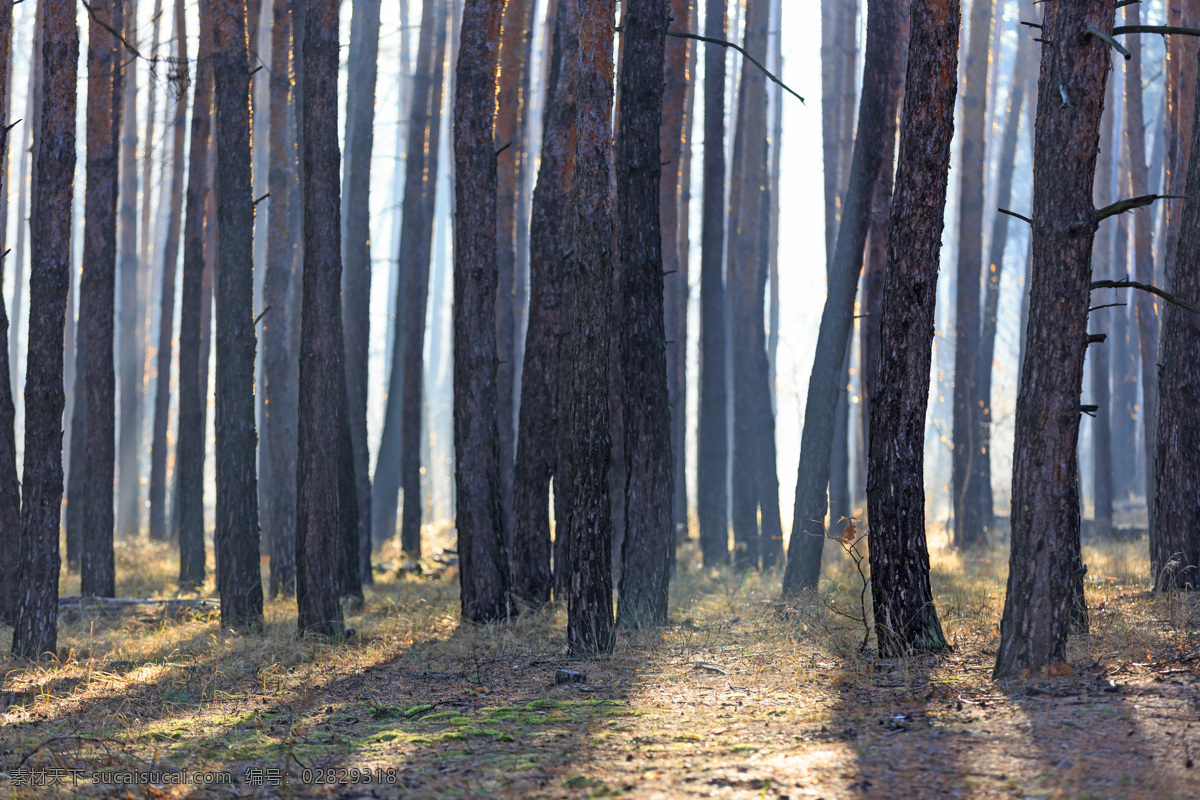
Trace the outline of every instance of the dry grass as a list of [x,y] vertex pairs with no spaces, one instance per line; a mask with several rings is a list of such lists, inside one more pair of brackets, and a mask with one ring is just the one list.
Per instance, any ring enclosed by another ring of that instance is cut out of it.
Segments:
[[[673,588],[670,627],[623,633],[613,657],[584,663],[563,656],[564,609],[554,606],[497,626],[464,625],[457,617],[456,567],[428,558],[419,573],[399,569],[399,553],[387,552],[363,610],[347,619],[357,634],[343,645],[295,639],[292,603],[268,602],[264,632],[248,636],[224,633],[210,614],[168,620],[148,615],[64,619],[57,663],[0,662],[0,764],[0,791],[20,796],[392,796],[883,797],[1186,797],[1200,794],[1190,761],[1200,750],[1200,693],[1195,598],[1149,594],[1144,541],[1086,547],[1091,634],[1071,640],[1072,675],[1008,684],[989,680],[1007,572],[1001,550],[965,557],[949,548],[931,531],[935,595],[952,654],[882,662],[863,646],[863,584],[849,552],[830,541],[821,595],[780,614],[777,576],[702,569],[693,550],[685,550]],[[118,545],[118,593],[124,596],[174,596],[175,562],[168,548],[141,543]],[[233,782],[223,786],[71,786],[71,772],[87,776],[137,770],[228,772]],[[17,786],[12,780],[26,771],[65,775],[66,787]],[[253,786],[259,769],[287,771],[287,786]],[[552,677],[559,666],[587,673],[587,684],[556,685]],[[433,550],[448,544],[447,531],[428,531]],[[333,785],[302,782],[332,768]],[[77,594],[78,578],[64,575],[62,594]],[[358,784],[368,773],[385,783]]]

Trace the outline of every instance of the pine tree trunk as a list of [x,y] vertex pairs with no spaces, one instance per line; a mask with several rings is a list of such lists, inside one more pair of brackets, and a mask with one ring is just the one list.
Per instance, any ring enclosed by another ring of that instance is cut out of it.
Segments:
[[496,109],[496,74],[503,0],[467,0],[464,6],[457,63],[454,104],[455,222],[454,311],[454,429],[458,546],[461,562],[461,607],[464,618],[480,623],[502,620],[508,616],[509,572],[502,508],[501,447],[498,431],[497,348],[497,162],[492,132]]
[[875,629],[881,655],[889,657],[944,649],[947,645],[933,603],[925,529],[924,448],[939,263],[957,87],[957,58],[960,11],[958,0],[939,0],[912,5],[900,150],[889,225],[876,390],[871,405],[868,492],[871,578]]
[[[176,98],[175,115],[172,127],[173,139],[169,218],[163,256],[154,420],[149,494],[150,502],[150,539],[163,541],[168,538],[166,509],[167,436],[170,400],[170,375],[172,358],[176,275],[181,233],[184,179],[187,102],[187,81],[180,79],[175,84]],[[177,42],[176,56],[180,63],[187,63],[186,13],[181,0],[176,0],[175,15]]]
[[[28,93],[26,99],[25,143],[19,155],[21,163],[19,196],[17,210],[17,238],[14,254],[14,275],[9,365],[12,390],[15,395],[20,389],[19,376],[23,297],[27,282],[24,275],[26,235],[34,223],[31,216],[28,230],[24,222],[27,218],[27,199],[37,186],[37,157],[43,109],[44,58],[43,37],[44,0],[38,0],[35,18],[35,27]],[[33,210],[36,214],[36,203]]]
[[838,383],[852,328],[853,305],[863,258],[873,190],[881,168],[885,142],[895,137],[895,119],[887,120],[886,109],[893,84],[902,78],[893,73],[893,46],[902,21],[896,3],[886,0],[869,6],[863,86],[858,115],[858,127],[841,223],[839,227],[806,403],[791,539],[783,588],[785,597],[792,597],[817,585],[825,536],[826,490],[829,480],[837,396],[842,387]]
[[[529,319],[525,347],[513,496],[512,583],[514,596],[527,603],[547,603],[552,592],[549,483],[554,479],[556,506],[566,493],[560,435],[567,409],[561,404],[563,376],[562,360],[567,298],[564,293],[566,218],[574,169],[575,94],[578,66],[578,11],[575,0],[556,0],[556,10],[551,20],[553,34],[538,179],[533,194],[530,233],[530,290]],[[566,576],[565,551],[561,550],[568,531],[564,518],[555,514],[555,572]]]
[[[723,273],[725,212],[725,47],[708,44],[705,49],[705,108],[700,295],[699,428],[697,444],[697,504],[700,544],[705,566],[728,564],[728,471],[726,350],[727,328],[725,290]],[[705,35],[711,38],[726,38],[726,0],[710,0],[706,5]]]
[[[1138,373],[1137,336],[1134,303],[1129,303],[1125,306],[1114,309],[1110,339],[1113,343],[1112,356],[1112,446],[1114,455],[1114,499],[1118,502],[1127,502],[1131,499],[1135,485],[1136,448],[1138,413]],[[1128,275],[1129,233],[1129,222],[1126,215],[1121,215],[1112,221],[1114,228],[1114,242],[1112,275]],[[1129,191],[1129,168],[1128,147],[1121,144],[1118,168],[1118,197]],[[1118,142],[1124,142],[1124,127],[1118,134]]]
[[[409,117],[402,227],[398,254],[400,279],[397,286],[395,330],[384,420],[372,492],[372,530],[376,543],[392,538],[396,532],[397,503],[406,451],[417,453],[420,422],[420,390],[416,394],[418,401],[415,409],[417,433],[410,439],[407,435],[410,423],[406,422],[405,385],[407,355],[410,349],[420,350],[423,342],[413,347],[406,344],[406,329],[415,326],[408,319],[410,306],[416,308],[420,318],[418,328],[424,331],[425,303],[416,304],[416,272],[428,274],[436,193],[437,156],[440,143],[442,72],[445,38],[445,0],[432,0],[423,6]],[[416,501],[414,511],[419,515],[420,503]],[[415,377],[420,378],[420,364]]]
[[274,489],[264,505],[263,529],[270,559],[270,596],[292,595],[295,584],[295,554],[296,472],[292,467],[295,463],[296,424],[292,400],[289,318],[292,292],[293,243],[289,231],[294,174],[295,142],[291,134],[291,79],[289,67],[292,23],[290,0],[274,0],[272,12],[269,141],[270,153],[267,261],[264,280],[264,308],[270,306],[276,314],[263,317],[264,375],[263,449],[267,458],[260,456],[260,469],[270,473],[267,480]]
[[[10,383],[0,378],[0,562],[11,565],[17,563],[20,534],[20,488],[17,475],[15,440],[15,410]],[[13,4],[11,0],[3,0],[0,4],[0,166],[0,197],[7,211],[8,177],[6,167],[8,160],[8,125],[11,103],[10,91],[12,66]],[[11,568],[0,572],[0,622],[10,625],[15,623],[18,585],[16,570]],[[8,320],[3,300],[0,296],[0,376],[8,375]],[[69,309],[67,325],[71,325]]]
[[[679,252],[679,282],[681,289],[688,286],[688,292],[681,291],[678,298],[677,325],[669,333],[674,342],[689,342],[690,265],[691,241],[690,230],[696,97],[699,88],[698,81],[688,80],[681,142],[682,146],[679,207],[680,217],[678,230]],[[676,511],[677,539],[682,543],[690,537],[690,509],[688,501],[687,459],[688,421],[686,413],[680,413],[673,418],[672,444],[676,452]],[[687,358],[680,358],[677,362],[673,380],[681,389],[679,401],[686,412],[687,405]],[[692,43],[688,47],[686,75],[695,76],[698,57],[698,44]],[[696,5],[693,1],[687,30],[694,33],[699,30]]]
[[57,656],[59,529],[63,483],[61,457],[64,392],[62,380],[66,294],[70,276],[73,185],[76,157],[76,101],[79,46],[75,4],[64,0],[42,0],[42,68],[46,77],[37,156],[38,180],[34,188],[31,242],[29,344],[25,390],[25,422],[21,528],[18,556],[18,600],[11,652],[16,658],[37,659]]
[[612,34],[616,0],[581,0],[575,165],[572,201],[571,241],[574,251],[567,264],[571,275],[571,328],[568,363],[569,429],[566,458],[571,508],[568,522],[569,576],[567,590],[569,650],[575,655],[611,653],[614,643],[611,562],[612,520],[610,516],[609,353],[613,282],[612,275],[614,231],[611,186],[612,173],[611,128],[614,71]]
[[1108,45],[1085,30],[1111,31],[1114,17],[1113,1],[1062,0],[1046,9],[1043,35],[1054,44],[1043,46],[1034,147],[1033,265],[1026,353],[1016,411],[1010,568],[995,676],[999,679],[1044,669],[1065,659],[1068,631],[1086,627],[1079,538],[1080,516],[1076,465],[1084,352],[1086,347],[1093,239],[1097,225],[1092,192],[1109,59]]
[[79,314],[81,337],[91,343],[92,357],[86,361],[85,425],[84,500],[81,563],[81,593],[86,596],[112,597],[115,592],[113,493],[115,456],[114,423],[116,416],[113,360],[115,271],[117,255],[117,209],[119,185],[119,139],[123,109],[123,46],[108,30],[122,30],[124,0],[99,3],[89,18],[87,168],[84,217],[84,245]]
[[366,561],[359,565],[362,580],[370,582],[370,530],[371,490],[367,433],[367,404],[368,358],[370,339],[369,311],[372,271],[370,240],[370,183],[381,5],[380,0],[360,0],[354,4],[347,90],[345,171],[342,197],[343,253],[343,325],[346,348],[345,365],[357,506],[360,529],[359,551]]

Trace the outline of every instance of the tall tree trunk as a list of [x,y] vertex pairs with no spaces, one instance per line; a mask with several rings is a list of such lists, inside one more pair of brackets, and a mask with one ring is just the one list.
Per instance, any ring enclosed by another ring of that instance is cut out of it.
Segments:
[[884,144],[895,136],[895,119],[887,120],[886,108],[893,84],[901,78],[893,72],[893,46],[903,18],[894,1],[883,0],[869,6],[863,83],[850,177],[837,238],[804,415],[793,527],[783,588],[785,597],[791,597],[817,585],[825,536],[826,495],[833,444],[834,417],[840,385],[836,382],[844,361],[852,325],[853,305],[863,258],[873,190],[882,165]]
[[71,258],[70,250],[76,146],[76,101],[79,46],[75,4],[64,0],[42,0],[42,67],[46,78],[36,157],[38,180],[34,189],[31,245],[29,346],[25,392],[25,432],[17,610],[11,652],[16,658],[35,659],[57,655],[59,529],[63,483],[61,458],[63,406],[63,335]]
[[[679,251],[680,287],[688,287],[688,291],[681,291],[678,300],[677,325],[670,333],[674,341],[686,343],[689,339],[690,268],[691,240],[690,233],[693,163],[693,144],[695,133],[696,96],[699,90],[698,81],[694,80],[698,58],[698,45],[692,42],[688,49],[686,74],[693,79],[688,80],[684,122],[681,138],[682,147],[679,204],[680,214],[678,231]],[[690,538],[690,524],[687,481],[687,457],[688,421],[686,413],[681,413],[673,422],[672,444],[676,451],[676,508],[678,532],[677,538],[682,542]],[[678,359],[674,380],[681,388],[680,401],[685,412],[687,407],[687,357]],[[696,4],[692,2],[688,30],[694,33],[700,29]]]
[[612,173],[611,128],[614,77],[612,30],[615,14],[615,0],[581,0],[575,165],[572,199],[571,243],[574,251],[568,263],[572,281],[570,346],[567,375],[569,398],[569,436],[566,458],[571,507],[568,537],[570,575],[567,588],[568,622],[568,647],[573,654],[610,654],[615,640],[612,607],[610,487],[609,482],[609,351],[613,284],[612,271],[614,232],[611,186]]
[[87,134],[87,158],[83,266],[80,295],[80,335],[90,343],[91,358],[86,361],[86,403],[84,505],[81,563],[81,591],[83,595],[113,596],[115,591],[113,495],[115,455],[113,424],[115,420],[113,346],[115,268],[117,256],[117,209],[119,185],[119,141],[123,109],[123,46],[109,30],[121,31],[124,11],[124,0],[111,0],[97,7],[89,19]]
[[1046,9],[1043,35],[1053,44],[1043,44],[1034,147],[1033,268],[1026,352],[1017,406],[1012,497],[1012,534],[1010,568],[995,675],[998,679],[1041,670],[1065,659],[1067,632],[1085,626],[1079,534],[1080,519],[1076,464],[1084,352],[1086,348],[1092,248],[1097,221],[1092,192],[1109,59],[1107,46],[1100,37],[1085,34],[1090,27],[1104,33],[1112,31],[1114,1],[1061,0]]
[[[17,475],[15,440],[15,413],[11,385],[0,377],[0,532],[0,562],[12,565],[17,563],[20,535],[20,488]],[[10,92],[12,66],[13,0],[1,0],[0,5],[0,184],[0,202],[7,211],[8,123],[11,103]],[[11,568],[0,573],[0,621],[10,625],[15,623],[18,586],[16,570]],[[0,296],[0,376],[8,376],[8,319],[2,296]]]
[[[705,50],[705,111],[700,299],[699,428],[697,446],[697,507],[700,531],[700,545],[706,567],[728,563],[728,426],[726,368],[727,319],[723,272],[725,209],[725,47],[709,44]],[[726,0],[710,0],[706,4],[705,33],[707,37],[724,39],[726,35]]]
[[206,209],[213,204],[209,166],[211,110],[213,92],[211,6],[207,0],[199,5],[199,36],[189,151],[188,181],[185,202],[184,244],[179,343],[179,430],[176,449],[176,477],[179,526],[180,570],[179,585],[183,588],[199,587],[205,576],[203,500],[204,437],[208,355],[204,347],[208,339],[203,333],[209,287],[206,282]]
[[303,319],[300,345],[296,557],[296,589],[299,632],[340,638],[343,628],[337,577],[339,553],[339,437],[338,388],[344,353],[339,321],[341,280],[340,212],[338,194],[339,161],[337,125],[338,7],[336,0],[305,0],[303,55],[304,86],[300,96],[302,113],[304,249]]
[[876,391],[871,406],[869,453],[868,504],[871,538],[870,556],[874,624],[881,654],[890,656],[945,649],[946,641],[933,603],[925,529],[924,450],[939,260],[954,122],[960,15],[959,0],[913,3],[905,83],[906,93],[895,188],[890,214]]
[[369,312],[372,271],[370,240],[370,183],[381,5],[380,0],[360,0],[354,4],[347,93],[345,170],[342,196],[343,254],[343,325],[346,348],[345,365],[357,506],[360,531],[359,552],[366,560],[359,565],[362,580],[370,582],[370,530],[371,490],[367,436],[367,404],[368,358],[370,338]]
[[[140,269],[137,244],[138,240],[137,101],[137,69],[131,67],[126,74],[126,84],[123,90],[120,143],[119,212],[117,264],[120,297],[117,325],[117,363],[120,377],[119,438],[117,444],[118,472],[116,530],[121,537],[136,537],[140,527],[139,499],[140,492],[139,460],[142,437],[141,409],[144,362],[138,343],[138,321],[141,314]],[[137,42],[137,0],[125,0],[126,8],[124,35],[127,42]]]
[[270,560],[270,596],[293,594],[295,582],[296,471],[291,467],[295,463],[296,421],[290,401],[294,398],[291,382],[292,363],[289,354],[289,310],[292,300],[294,246],[289,234],[292,195],[294,180],[295,142],[291,134],[291,79],[289,67],[292,21],[290,0],[274,0],[272,10],[269,140],[270,153],[267,260],[264,281],[264,307],[272,307],[276,313],[263,318],[264,378],[263,448],[267,456],[264,463],[260,452],[260,468],[270,473],[268,481],[274,489],[263,505],[263,527]]
[[[410,306],[417,309],[420,331],[424,331],[425,303],[416,304],[415,272],[428,273],[436,192],[437,157],[440,144],[442,82],[445,36],[445,0],[432,0],[423,4],[409,120],[403,209],[404,213],[398,252],[400,278],[397,288],[395,329],[384,421],[372,492],[372,525],[375,542],[385,541],[396,534],[397,502],[406,450],[417,452],[420,422],[420,387],[415,408],[417,433],[410,439],[405,418],[405,382],[407,354],[412,345],[406,345],[406,330],[417,324],[408,320]],[[419,516],[418,488],[411,499]],[[419,364],[416,377],[421,378]]]
[[[140,262],[148,266],[152,262],[155,238],[151,233],[153,229],[151,221],[151,212],[154,207],[152,191],[153,181],[155,124],[157,109],[157,90],[160,77],[158,73],[161,23],[163,13],[162,0],[154,0],[152,19],[152,37],[150,51],[150,77],[147,83],[147,107],[142,160],[142,184],[143,190],[140,228],[142,235],[140,242]],[[149,307],[149,292],[145,304]],[[158,201],[162,203],[161,192]]]
[[[24,276],[27,199],[37,185],[37,154],[39,150],[41,119],[43,113],[44,53],[44,0],[38,0],[35,18],[35,27],[28,93],[26,99],[26,127],[25,144],[20,153],[21,166],[19,195],[17,213],[17,239],[14,254],[14,279],[9,363],[11,384],[14,395],[19,391],[21,323],[23,308],[22,297],[26,287],[26,281]],[[30,217],[30,230],[34,223]]]
[[[514,596],[528,603],[547,603],[552,591],[549,483],[554,479],[556,506],[566,493],[560,436],[567,410],[562,403],[563,355],[567,298],[564,293],[566,219],[574,171],[575,93],[578,68],[578,11],[575,0],[557,0],[551,23],[553,30],[539,172],[533,196],[530,233],[530,296],[528,332],[526,336],[513,496],[512,585]],[[566,519],[555,514],[555,571],[565,578]]]
[[496,321],[497,289],[497,163],[491,130],[496,112],[496,73],[503,0],[467,0],[464,6],[457,64],[454,104],[455,218],[454,316],[454,438],[456,457],[457,512],[456,519],[461,567],[461,607],[463,616],[478,623],[506,619],[508,612],[509,574],[502,508],[501,449],[497,416],[497,344]]
[[982,410],[978,401],[987,402],[980,394],[977,382],[979,370],[981,318],[980,308],[984,190],[986,166],[986,124],[988,89],[987,85],[993,5],[992,0],[974,0],[971,7],[969,39],[964,71],[962,143],[960,161],[957,280],[954,328],[955,332],[955,370],[952,433],[953,450],[951,487],[953,503],[955,545],[963,549],[986,544],[991,491],[982,484],[980,462],[991,457],[984,443]]
[[[150,502],[150,539],[166,540],[168,536],[166,510],[167,435],[170,399],[170,376],[172,357],[176,275],[181,233],[184,179],[187,102],[187,79],[181,76],[175,79],[176,100],[174,121],[169,215],[163,256],[154,420],[149,494]],[[176,54],[179,63],[187,63],[187,44],[186,15],[182,0],[175,0]]]
[[[203,0],[212,3],[215,143],[219,157],[216,175],[218,246],[215,280],[217,365],[215,401],[216,459],[216,550],[222,627],[238,629],[262,626],[262,590],[259,566],[259,531],[256,477],[256,442],[254,392],[255,329],[253,322],[253,260],[252,251],[254,212],[251,184],[249,78],[245,7],[234,0]],[[328,362],[336,367],[338,360],[334,355]]]
[[[1120,454],[1114,461],[1114,500],[1122,503],[1130,501],[1135,486],[1137,426],[1138,418],[1138,381],[1137,336],[1134,303],[1114,309],[1111,337],[1112,345],[1112,445],[1114,454]],[[1129,215],[1121,215],[1112,221],[1114,228],[1112,275],[1128,275],[1129,247]],[[1128,105],[1124,105],[1121,126],[1117,134],[1118,157],[1117,196],[1121,196],[1130,190],[1129,148],[1125,142],[1125,114],[1129,113]]]

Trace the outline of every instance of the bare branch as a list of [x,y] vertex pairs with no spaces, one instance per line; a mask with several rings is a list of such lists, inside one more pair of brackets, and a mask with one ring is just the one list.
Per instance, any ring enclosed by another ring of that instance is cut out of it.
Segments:
[[1156,34],[1165,35],[1172,34],[1196,36],[1200,37],[1200,29],[1175,26],[1137,25],[1115,26],[1112,33],[1114,36],[1132,34]]
[[1160,199],[1187,199],[1187,196],[1175,195],[1159,195],[1152,194],[1123,199],[1096,211],[1096,221],[1098,222],[1106,218],[1147,206]]
[[1187,303],[1166,291],[1152,285],[1130,280],[1101,280],[1090,283],[1090,290],[1104,289],[1133,288],[1148,292],[1157,296],[1172,304],[1194,313],[1200,314],[1200,309]]
[[1006,209],[997,207],[997,212],[1022,220],[1028,224],[1032,225],[1033,221],[1032,219],[1019,213]]
[[1094,36],[1102,41],[1118,52],[1122,54],[1125,60],[1131,60],[1131,53],[1111,36],[1094,27],[1088,27],[1085,32]]

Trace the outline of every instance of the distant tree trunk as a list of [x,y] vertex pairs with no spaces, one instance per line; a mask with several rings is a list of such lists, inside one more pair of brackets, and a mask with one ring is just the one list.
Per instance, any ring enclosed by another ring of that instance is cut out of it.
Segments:
[[871,406],[868,491],[871,575],[875,631],[881,653],[889,657],[944,649],[947,645],[932,599],[925,529],[924,449],[939,261],[954,122],[960,16],[959,0],[913,3],[905,85],[904,116],[894,194],[890,215],[876,391]]
[[[37,185],[37,157],[43,107],[44,59],[43,36],[44,0],[38,0],[35,16],[35,29],[28,91],[26,102],[25,144],[20,153],[21,166],[17,212],[17,239],[14,254],[14,277],[9,366],[12,390],[15,395],[20,389],[19,376],[21,325],[23,302],[22,298],[27,282],[24,276],[25,250],[27,229],[24,223],[27,217],[27,199]],[[30,218],[30,230],[34,221]]]
[[[530,296],[528,329],[525,345],[513,497],[514,523],[511,554],[513,594],[520,600],[535,604],[549,601],[552,587],[549,488],[553,477],[557,504],[567,492],[559,436],[567,410],[561,402],[564,373],[562,362],[567,298],[564,293],[566,219],[574,170],[575,92],[578,68],[578,11],[575,0],[557,0],[552,21],[553,33],[539,172],[533,195],[530,232]],[[555,514],[555,572],[566,576],[565,551],[561,549],[567,534],[566,520]]]
[[[152,262],[155,237],[151,234],[152,229],[151,212],[154,206],[152,190],[155,144],[154,139],[157,108],[157,90],[160,77],[158,72],[161,23],[163,14],[163,0],[154,0],[152,18],[152,37],[150,49],[151,69],[147,87],[147,107],[142,160],[142,200],[140,229],[142,233],[140,244],[140,261],[147,266]],[[149,292],[147,292],[146,305],[149,306]],[[158,203],[162,202],[161,190]]]
[[960,548],[972,548],[986,543],[991,494],[990,487],[981,486],[980,462],[991,457],[984,446],[982,411],[977,401],[987,402],[979,393],[977,382],[979,370],[981,318],[980,309],[980,288],[983,263],[982,239],[986,148],[987,85],[993,5],[992,0],[974,0],[971,7],[969,40],[964,73],[964,102],[961,156],[957,170],[960,178],[959,195],[957,286],[954,324],[955,336],[955,373],[953,394],[952,451],[952,490],[954,522],[954,544]]
[[[1156,590],[1191,589],[1200,584],[1200,465],[1200,346],[1195,314],[1169,303],[1164,307],[1161,360],[1158,373],[1160,397],[1154,465],[1156,476],[1153,516],[1157,530],[1151,558]],[[1200,122],[1194,119],[1184,200],[1180,222],[1180,233],[1169,291],[1180,300],[1193,305],[1200,304]],[[1200,111],[1200,99],[1196,100],[1193,112]]]
[[[670,438],[671,410],[668,388],[664,308],[663,241],[659,200],[662,157],[660,142],[663,114],[665,43],[669,17],[667,0],[629,0],[623,8],[624,40],[619,88],[623,101],[616,141],[617,237],[620,277],[620,348],[624,397],[637,400],[624,406],[625,498],[625,528],[619,598],[619,621],[625,627],[651,627],[666,624],[673,534],[674,471]],[[674,248],[673,237],[665,245]]]
[[[251,185],[249,79],[245,8],[234,0],[204,0],[212,3],[215,143],[219,157],[216,175],[218,246],[215,280],[217,357],[215,417],[216,443],[216,550],[222,627],[238,629],[262,626],[262,590],[259,563],[259,529],[257,499],[254,388],[255,331],[253,323],[253,263],[252,250],[254,211]],[[339,359],[331,356],[329,363],[336,366]],[[336,387],[330,396],[336,401]]]
[[[407,354],[415,346],[406,344],[406,328],[417,327],[423,332],[426,303],[416,304],[416,272],[428,274],[436,193],[437,160],[440,141],[442,82],[442,64],[444,60],[446,0],[433,0],[423,5],[408,127],[403,221],[398,252],[400,280],[397,289],[395,329],[384,421],[372,492],[372,525],[375,542],[385,541],[395,535],[398,494],[400,490],[403,461],[408,450],[419,456],[421,393],[418,385],[415,406],[405,404],[405,383]],[[410,422],[406,422],[406,408],[414,408],[416,433],[410,440],[407,435]],[[408,321],[410,307],[416,308],[420,318],[416,323]],[[410,500],[416,501],[419,492],[419,459],[417,467],[418,486]],[[420,503],[415,502],[412,512],[419,517]],[[420,379],[421,365],[416,365],[416,379]],[[414,349],[420,351],[424,342],[417,342]],[[413,542],[403,542],[407,549]]]
[[857,0],[821,0],[822,32],[821,46],[822,82],[822,139],[824,174],[825,236],[827,267],[832,261],[840,217],[847,176],[843,170],[853,143],[855,67],[856,62]]
[[62,381],[65,304],[70,274],[73,185],[76,157],[76,101],[79,46],[75,3],[64,0],[42,0],[42,67],[46,77],[37,154],[37,182],[34,189],[31,246],[29,346],[25,390],[25,429],[17,608],[11,653],[16,658],[35,659],[57,655],[59,529],[63,483],[61,458],[64,393]]
[[92,357],[86,361],[86,429],[83,444],[85,452],[84,505],[81,563],[81,593],[87,595],[112,597],[115,592],[113,494],[115,454],[113,425],[115,420],[113,346],[115,268],[117,256],[117,233],[118,171],[123,100],[123,46],[109,30],[122,31],[124,0],[101,1],[89,17],[87,165],[83,265],[80,295],[80,336],[91,344]]
[[[680,215],[678,231],[679,249],[679,283],[681,290],[678,299],[677,325],[669,333],[677,343],[689,341],[690,267],[691,242],[690,231],[690,213],[693,184],[693,145],[695,134],[695,120],[696,98],[699,88],[697,80],[688,80],[681,144],[682,148],[679,203]],[[681,543],[690,537],[686,448],[688,437],[688,419],[684,412],[673,419],[672,444],[676,452],[676,490],[677,538]],[[673,375],[675,383],[682,388],[679,401],[686,412],[687,404],[687,358],[679,358]],[[687,76],[695,76],[698,57],[698,44],[690,43],[687,56]],[[687,30],[694,33],[700,29],[694,2]]]
[[[20,488],[17,475],[15,440],[15,411],[11,387],[7,381],[0,378],[0,532],[0,562],[12,565],[18,564],[20,533]],[[8,129],[12,64],[13,0],[1,0],[0,5],[0,183],[0,197],[6,212],[8,147]],[[16,569],[10,568],[0,573],[0,622],[11,625],[15,623],[18,586]],[[8,320],[2,297],[0,295],[0,376],[8,376]]]
[[1086,626],[1079,535],[1080,518],[1076,464],[1084,352],[1086,348],[1092,244],[1097,224],[1092,192],[1109,59],[1108,47],[1099,37],[1086,35],[1085,30],[1112,31],[1114,1],[1061,0],[1046,10],[1043,35],[1055,44],[1043,53],[1039,84],[1034,156],[1033,263],[1027,350],[1017,407],[1012,498],[1012,538],[1009,576],[995,677],[1015,677],[1024,670],[1037,671],[1064,660],[1068,631]]
[[208,354],[203,348],[207,340],[203,333],[208,287],[205,280],[206,264],[206,206],[213,203],[209,170],[212,85],[212,26],[210,2],[200,3],[198,48],[189,151],[189,168],[185,204],[184,244],[179,343],[179,429],[176,453],[176,480],[179,507],[180,588],[194,588],[202,584],[205,576],[205,556],[203,506],[204,428]]
[[[142,437],[141,409],[144,362],[138,347],[138,324],[142,301],[139,290],[140,270],[137,244],[138,240],[137,99],[137,69],[126,70],[126,82],[122,96],[123,108],[120,120],[120,174],[117,266],[120,298],[117,325],[117,362],[120,377],[119,438],[117,444],[118,472],[116,530],[121,537],[134,537],[139,533],[140,517],[138,500],[140,493],[139,459]],[[137,0],[123,0],[127,4],[124,33],[127,42],[137,42]]]
[[370,183],[381,5],[380,0],[360,0],[354,4],[351,26],[351,48],[347,89],[344,188],[342,193],[343,257],[343,325],[346,348],[345,365],[349,418],[359,525],[359,569],[363,582],[371,582],[370,557],[371,490],[367,436],[367,405],[368,355],[370,340],[369,312],[372,271],[370,240]]
[[[1138,347],[1134,303],[1125,306],[1114,309],[1112,332],[1109,339],[1113,341],[1112,360],[1112,444],[1114,457],[1114,499],[1119,502],[1129,502],[1135,486],[1136,446],[1138,413]],[[1121,215],[1111,221],[1114,226],[1114,255],[1112,275],[1128,275],[1129,227],[1128,215]],[[1121,146],[1120,151],[1118,182],[1118,196],[1129,191],[1129,169],[1128,146]],[[1123,129],[1118,135],[1118,141],[1124,141]]]
[[612,171],[611,128],[614,78],[612,40],[616,0],[582,0],[579,4],[580,30],[575,171],[572,193],[572,255],[567,265],[571,272],[571,333],[567,376],[569,396],[569,436],[566,458],[571,508],[568,537],[570,572],[567,589],[569,651],[576,654],[610,654],[614,644],[610,558],[612,525],[609,496],[609,354],[614,232],[611,187]]
[[497,415],[497,335],[496,331],[497,279],[497,167],[492,132],[496,111],[496,73],[504,0],[467,0],[464,6],[457,65],[454,105],[455,219],[454,320],[454,437],[456,465],[458,547],[461,560],[461,606],[463,617],[479,623],[502,620],[508,616],[509,572],[502,510],[501,457]]
[[850,177],[837,237],[806,404],[792,534],[783,586],[784,597],[792,597],[817,585],[825,536],[826,494],[833,446],[834,418],[838,393],[842,388],[837,381],[843,364],[853,322],[853,305],[863,258],[870,213],[870,203],[883,160],[884,144],[895,136],[895,119],[887,120],[886,108],[893,84],[901,78],[893,72],[893,48],[902,17],[893,0],[883,0],[869,6],[863,83]]
[[[726,369],[726,347],[727,327],[725,290],[723,274],[725,212],[725,47],[709,44],[705,50],[705,111],[700,298],[699,425],[697,445],[697,504],[700,544],[705,566],[728,564],[728,433]],[[706,5],[705,35],[723,40],[726,36],[726,0],[710,0]]]
[[[176,273],[180,243],[183,201],[187,104],[187,78],[181,75],[175,82],[176,100],[174,122],[169,216],[163,258],[153,437],[149,494],[150,500],[150,539],[164,540],[168,539],[166,508],[167,435],[170,399],[170,378],[173,342]],[[187,44],[186,15],[182,0],[176,0],[175,15],[177,34],[176,55],[180,64],[187,63]]]
[[268,480],[274,490],[264,504],[264,529],[270,560],[270,596],[292,595],[295,584],[296,471],[292,467],[296,457],[296,421],[294,416],[289,333],[289,311],[292,301],[294,245],[289,234],[292,195],[294,180],[295,142],[291,134],[291,79],[289,67],[292,21],[290,0],[274,0],[272,9],[269,142],[270,152],[267,261],[264,282],[264,306],[276,310],[263,318],[264,388],[263,436],[267,458],[259,467],[270,474]]

